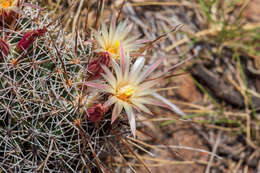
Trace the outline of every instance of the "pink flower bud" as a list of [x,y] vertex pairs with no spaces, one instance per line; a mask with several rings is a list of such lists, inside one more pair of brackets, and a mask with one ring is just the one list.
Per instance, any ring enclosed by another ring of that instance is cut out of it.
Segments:
[[37,38],[44,35],[47,31],[47,29],[45,28],[41,29],[39,29],[31,31],[25,33],[22,38],[19,42],[17,47],[18,51],[22,51],[25,50],[31,46],[35,40]]
[[86,115],[88,120],[92,122],[97,122],[101,120],[104,116],[105,114],[108,110],[108,108],[99,103],[100,104],[97,104],[93,106],[88,108],[87,111]]
[[88,70],[91,74],[92,79],[93,78],[97,78],[100,77],[101,73],[103,72],[102,65],[109,66],[111,58],[110,57],[109,53],[105,52],[100,52],[99,54],[98,52],[98,57],[95,59],[91,61],[90,62],[88,66]]
[[0,60],[3,56],[7,56],[9,52],[9,46],[8,45],[4,40],[0,39]]

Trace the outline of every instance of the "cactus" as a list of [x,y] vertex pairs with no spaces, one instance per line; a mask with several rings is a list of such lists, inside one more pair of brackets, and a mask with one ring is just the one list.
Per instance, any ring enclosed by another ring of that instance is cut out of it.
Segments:
[[[106,85],[107,75],[111,78],[109,69],[117,69],[117,61],[121,61],[119,68],[128,69],[131,63],[129,60],[121,59],[124,44],[120,44],[121,38],[118,31],[116,37],[116,49],[119,45],[121,53],[114,58],[109,51],[101,52],[102,48],[93,46],[92,42],[103,43],[89,38],[82,40],[79,33],[76,37],[67,36],[57,21],[51,21],[47,14],[43,15],[40,8],[34,8],[34,5],[26,5],[21,1],[11,1],[16,2],[14,8],[8,8],[0,23],[1,30],[0,47],[0,161],[0,170],[7,172],[36,172],[40,171],[55,172],[72,172],[103,171],[109,169],[102,163],[102,159],[112,155],[120,149],[121,145],[116,136],[111,134],[111,129],[117,130],[121,137],[131,135],[129,125],[125,116],[118,118],[117,117],[122,109],[115,114],[115,108],[109,104],[110,93],[108,88],[103,92],[92,87]],[[148,98],[133,106],[130,98],[134,94],[127,91],[116,97],[120,98],[117,102],[128,100],[128,104],[139,110],[140,107],[145,112],[150,112],[143,104],[150,103]],[[163,59],[161,59],[145,71],[142,80],[156,68]],[[144,64],[144,59],[137,59],[133,69],[140,71]],[[133,134],[135,135],[135,118],[131,110],[130,122]],[[134,45],[135,37],[126,42],[130,51],[134,51],[133,47],[137,49],[139,45],[131,47],[130,43]],[[93,38],[101,39],[103,35],[94,30]],[[142,87],[145,96],[153,92]],[[109,33],[103,22],[101,31]],[[117,119],[117,123],[111,124],[112,109],[114,117],[113,122]],[[119,24],[121,29],[126,26],[126,22]],[[115,31],[114,23],[110,27]],[[126,90],[119,85],[119,90]],[[126,52],[128,57],[130,52]]]
[[81,84],[83,79],[91,77],[91,72],[87,71],[88,61],[91,54],[91,46],[84,44],[82,40],[78,38],[76,52],[74,38],[65,38],[65,35],[58,23],[49,19],[41,14],[39,10],[31,7],[25,7],[19,17],[15,18],[15,22],[12,24],[1,22],[0,57],[0,165],[0,169],[5,172],[35,172],[43,170],[50,172],[75,172],[85,170],[95,170],[98,166],[94,153],[98,155],[100,159],[107,154],[111,155],[112,153],[110,146],[114,139],[110,134],[110,120],[104,119],[97,124],[87,121],[85,112],[100,101],[99,94],[91,89],[86,90]]

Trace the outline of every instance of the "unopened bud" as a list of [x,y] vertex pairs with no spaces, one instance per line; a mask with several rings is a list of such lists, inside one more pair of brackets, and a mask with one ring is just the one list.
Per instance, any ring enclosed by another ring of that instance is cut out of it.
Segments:
[[98,52],[98,57],[90,62],[88,66],[88,70],[91,74],[92,79],[93,78],[97,78],[100,77],[100,76],[103,71],[102,65],[109,66],[111,58],[110,57],[109,53],[105,52],[100,52],[99,54]]
[[18,51],[22,51],[28,49],[33,43],[36,39],[37,38],[44,35],[47,31],[47,29],[45,28],[41,29],[39,29],[31,31],[25,33],[22,38],[19,42],[17,46]]
[[104,116],[105,114],[108,110],[108,108],[99,103],[100,104],[97,104],[93,106],[88,108],[87,111],[86,115],[88,120],[92,122],[97,122],[101,120]]

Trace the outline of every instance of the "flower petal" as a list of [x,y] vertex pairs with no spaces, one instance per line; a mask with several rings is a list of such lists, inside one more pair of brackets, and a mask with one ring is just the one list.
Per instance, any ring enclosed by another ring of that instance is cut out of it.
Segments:
[[119,23],[116,29],[115,34],[115,38],[116,36],[119,40],[123,41],[121,40],[124,40],[127,35],[129,31],[126,30],[126,26],[128,22],[128,20],[124,20],[126,21]]
[[140,103],[134,102],[135,106],[137,106],[140,110],[144,111],[144,112],[152,115],[152,112],[144,105]]
[[141,97],[153,94],[155,91],[151,89],[144,89],[146,90],[142,90],[135,93],[134,94],[133,96],[136,97]]
[[124,108],[128,117],[129,122],[132,134],[133,134],[134,138],[136,137],[136,127],[135,116],[133,110],[131,106],[127,104],[124,104]]
[[113,39],[115,32],[115,17],[116,16],[112,15],[110,26],[109,33],[109,38],[108,36],[109,41],[112,41],[110,43],[114,43],[112,42],[113,40]]
[[115,60],[113,59],[112,58],[112,63],[111,63],[113,68],[115,71],[117,79],[117,81],[121,81],[122,79],[122,72],[119,66]]
[[114,107],[113,110],[112,115],[111,124],[115,121],[121,112],[123,108],[123,105],[121,103],[117,102]]
[[130,76],[129,75],[130,62],[130,58],[128,53],[125,57],[125,61],[126,59],[125,63],[125,67],[124,80],[127,81],[128,81]]
[[159,83],[160,79],[155,79],[157,80],[153,80],[145,82],[139,85],[138,90],[141,92],[145,90],[150,88]]
[[118,33],[120,34],[121,40],[124,40],[131,30],[133,26],[133,23],[129,25],[126,27],[126,22],[125,20],[124,24],[120,29]]
[[103,49],[104,47],[105,49],[105,45],[106,43],[105,44],[106,39],[103,39],[105,38],[101,36],[97,31],[93,29],[92,31],[94,32],[94,37],[95,37],[97,41]]
[[149,75],[162,63],[165,58],[164,56],[163,58],[161,58],[158,60],[147,69],[145,71],[142,76],[140,76],[137,80],[137,84],[141,82]]
[[107,85],[103,84],[96,83],[90,82],[84,82],[84,85],[96,88],[101,89],[106,89],[109,87]]
[[110,85],[114,88],[116,83],[116,79],[112,72],[107,68],[108,67],[103,65],[101,66],[105,72],[106,73],[101,75],[107,80],[107,83],[108,81]]
[[109,107],[115,103],[116,101],[117,103],[117,98],[114,96],[110,97],[103,105],[105,107]]
[[124,77],[125,69],[126,61],[124,49],[122,44],[120,42],[120,62],[121,70]]
[[141,74],[139,74],[142,69],[144,65],[145,59],[142,57],[141,57],[137,59],[132,67],[131,71],[129,77],[130,75],[130,78],[131,82],[135,83],[136,79],[136,77],[140,75]]
[[108,43],[108,30],[106,24],[102,22],[101,27],[102,37],[103,35],[105,45],[109,44]]
[[[167,100],[167,99],[156,93],[153,93],[152,95],[159,100],[161,100],[167,107],[168,108],[169,108],[176,113],[182,116],[185,116],[185,113],[180,110],[176,105]],[[163,107],[165,107],[164,104]]]

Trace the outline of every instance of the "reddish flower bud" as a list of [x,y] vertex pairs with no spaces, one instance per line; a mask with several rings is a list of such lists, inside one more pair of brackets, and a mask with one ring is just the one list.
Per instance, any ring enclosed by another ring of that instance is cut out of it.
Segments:
[[0,39],[0,58],[4,57],[2,56],[7,56],[9,52],[9,46],[8,45],[4,40]]
[[44,35],[47,31],[47,29],[45,28],[41,29],[39,29],[32,31],[26,32],[23,36],[21,40],[19,42],[17,46],[18,51],[22,51],[25,50],[31,46],[36,39],[37,38]]
[[99,103],[100,104],[97,104],[93,106],[88,108],[87,111],[86,115],[88,120],[92,122],[97,122],[101,120],[104,116],[105,114],[108,110],[108,108]]
[[111,58],[110,57],[109,53],[105,52],[100,52],[99,54],[98,52],[98,57],[90,62],[88,66],[88,70],[91,74],[92,76],[90,77],[95,78],[101,77],[100,76],[103,71],[102,66],[102,65],[109,66]]

